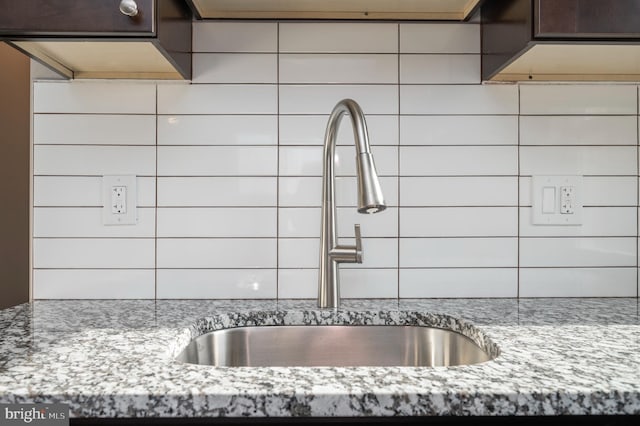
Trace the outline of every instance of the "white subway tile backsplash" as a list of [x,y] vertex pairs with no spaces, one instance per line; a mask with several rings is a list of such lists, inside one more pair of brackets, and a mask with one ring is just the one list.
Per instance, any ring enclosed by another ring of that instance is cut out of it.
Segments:
[[156,136],[155,115],[99,115],[77,114],[33,114],[33,136],[34,144],[95,145],[155,145]]
[[439,55],[435,54],[419,55],[400,55],[400,84],[480,84],[480,55]]
[[637,117],[631,116],[520,116],[520,144],[525,145],[638,145]]
[[278,171],[278,175],[283,176],[322,176],[322,147],[318,146],[287,146],[285,147],[280,147],[279,154]]
[[238,83],[242,84],[253,83],[277,83],[278,79],[278,59],[276,54],[209,53],[195,53],[193,56],[193,75],[192,82],[197,84],[202,83]]
[[638,192],[637,179],[634,177],[584,177],[583,182],[583,205],[588,206],[638,206]]
[[[34,176],[33,193],[35,207],[103,207],[102,177],[70,176]],[[137,177],[137,207],[155,207],[156,181],[155,177]]]
[[381,54],[353,54],[349,55],[339,54],[281,54],[279,58],[279,83],[284,84],[297,84],[304,83],[313,84],[323,83],[341,84],[396,84],[398,80],[398,68],[397,55]]
[[170,115],[168,116],[158,116],[158,145],[278,145],[278,120],[277,115]]
[[472,206],[516,206],[518,202],[518,177],[488,177],[400,177],[401,196],[400,203],[401,207],[419,207],[423,206],[442,207],[449,206],[453,207]]
[[225,22],[205,21],[195,21],[193,25],[193,52],[277,52],[278,44],[278,24],[273,22]]
[[440,269],[400,269],[400,298],[494,298],[517,297],[518,291],[518,268],[490,268]]
[[637,297],[637,268],[520,268],[520,297]]
[[278,237],[283,238],[310,238],[314,237],[319,238],[320,232],[320,226],[321,212],[320,208],[313,207],[301,208],[288,208],[280,207],[278,210]]
[[155,234],[155,208],[137,208],[138,220],[136,225],[116,226],[104,226],[102,220],[102,207],[88,208],[66,207],[38,207],[33,209],[33,234],[35,238],[41,237],[70,238],[153,238]]
[[278,268],[318,268],[319,262],[319,248],[320,250],[319,238],[278,238]]
[[531,207],[522,207],[520,210],[520,237],[541,236],[608,236],[612,237],[617,236],[635,236],[638,234],[637,223],[637,207],[589,207],[583,208],[582,215],[582,225],[578,226],[555,226],[533,225],[531,218]]
[[[346,270],[350,269],[385,268],[393,268],[397,273],[398,263],[398,238],[368,238],[366,234],[363,234],[362,244],[363,250],[363,264],[352,263],[343,265],[342,269]],[[355,245],[355,238],[339,238],[339,244]],[[340,229],[346,229],[345,226]]]
[[317,298],[318,294],[318,269],[278,269],[278,299],[310,299]]
[[637,162],[637,147],[623,147],[619,146],[603,147],[592,147],[522,146],[520,150],[520,175],[613,175],[637,175],[638,171]]
[[[283,177],[282,175],[279,179],[278,205],[282,207],[320,207],[321,203],[322,177]],[[341,185],[336,184],[336,200],[338,197],[338,192]],[[343,179],[350,179],[345,177]]]
[[[602,207],[611,206],[637,206],[638,202],[638,179],[633,176],[584,176],[583,181],[582,202],[584,206],[598,206]],[[520,206],[531,206],[531,177],[520,177]]]
[[398,275],[396,270],[392,269],[345,269],[340,272],[341,297],[346,298],[398,298]]
[[400,85],[400,114],[424,114],[443,115],[472,114],[480,115],[484,114],[507,115],[518,114],[518,87],[511,85]]
[[158,114],[273,114],[277,114],[277,86],[272,84],[251,84],[219,85],[197,84],[192,85],[180,84],[158,84]]
[[630,115],[638,113],[636,85],[598,85],[568,84],[528,85],[520,85],[521,114],[526,115]]
[[[284,207],[321,207],[321,197],[322,181],[321,177],[279,177],[279,206]],[[336,205],[340,207],[357,205],[357,182],[356,177],[336,177]],[[387,206],[398,206],[398,177],[379,177],[379,178]]]
[[[342,207],[347,206],[354,207],[358,205],[357,196],[357,177],[336,177],[336,203],[338,207]],[[398,206],[398,176],[379,176],[379,181],[383,192],[384,198],[387,208],[391,207]]]
[[[323,148],[318,146],[287,146],[280,147],[279,174],[282,176],[322,176]],[[381,176],[390,176],[397,175],[397,156],[398,148],[389,146],[373,146],[371,149],[378,174]],[[336,176],[355,176],[356,172],[355,158],[356,152],[354,147],[350,146],[338,146],[336,150],[335,172]]]
[[122,175],[155,176],[156,168],[156,156],[155,147],[145,146],[72,146],[38,145],[34,147],[33,171],[35,175]]
[[355,99],[360,105],[365,115],[374,114],[398,114],[398,85],[288,85],[280,84],[279,89],[280,114],[330,114],[335,105],[341,100],[347,98]]
[[33,242],[33,268],[75,269],[80,268],[110,268],[127,269],[140,268],[153,269],[155,265],[155,242],[153,238],[137,239],[116,239],[112,238],[94,239],[83,238],[79,239],[49,239],[35,238]]
[[273,269],[193,269],[189,270],[181,269],[162,269],[158,271],[157,284],[157,299],[248,299],[277,298],[277,271]]
[[[374,160],[377,172],[379,176],[398,176],[398,147],[390,146],[372,146],[371,150]],[[356,176],[356,161],[355,161],[357,150],[352,146],[341,146],[336,148],[336,161],[335,170],[336,176]]]
[[80,114],[95,113],[132,114],[156,114],[156,85],[147,83],[135,83],[108,81],[94,82],[33,82],[33,113],[76,113]]
[[420,147],[409,146],[400,148],[400,176],[471,176],[502,175],[518,175],[518,148],[514,146],[460,147]]
[[[344,263],[343,269],[392,268],[398,268],[398,238],[368,238],[366,234],[363,234],[362,245],[362,253],[363,251],[362,263]],[[340,244],[356,245],[355,238],[339,238]],[[346,230],[346,227],[341,228]],[[350,228],[353,230],[353,226]]]
[[520,238],[520,267],[624,267],[637,266],[637,238],[633,237],[597,238],[571,238],[562,237],[558,238]]
[[[319,238],[278,238],[278,268],[318,268],[319,264]],[[397,268],[397,239],[389,238],[366,238],[366,234],[362,241],[363,247],[363,264],[343,264],[341,270],[353,268],[357,269],[364,268]],[[355,244],[354,239],[344,238],[339,241],[340,244]]]
[[381,212],[373,214],[360,214],[355,207],[345,207],[337,209],[337,215],[339,234],[340,237],[355,237],[353,224],[360,224],[363,237],[386,237],[390,238],[397,237],[398,233],[398,208],[390,207]]
[[[330,111],[340,99],[353,98],[361,104],[367,120],[371,145],[388,209],[377,215],[358,215],[353,134],[348,116],[343,119],[338,133],[335,166],[339,244],[354,244],[353,224],[362,224],[364,264],[341,264],[342,298],[489,297],[637,297],[639,263],[638,86],[629,84],[554,84],[488,85],[480,84],[480,26],[478,18],[466,23],[402,22],[194,22],[194,73],[192,82],[38,81],[33,85],[33,203],[33,294],[35,298],[317,298],[317,290],[324,135]],[[531,175],[583,175],[583,222],[581,226],[531,226]],[[108,174],[136,174],[138,224],[123,226],[102,225],[102,176]]]
[[[279,131],[280,145],[323,145],[329,115],[280,115],[279,120]],[[398,145],[398,117],[387,115],[367,115],[366,120],[370,145]],[[354,140],[351,120],[345,117],[340,124],[336,144],[341,145],[354,145]]]
[[192,146],[184,147],[162,146],[158,148],[158,156],[157,163],[159,176],[275,176],[277,172],[277,155],[278,151],[276,147],[250,146],[229,147],[225,146]]
[[422,23],[418,24],[410,23],[402,23],[400,26],[400,53],[480,53],[480,25],[475,24],[457,23]]
[[400,268],[446,268],[459,267],[463,268],[478,267],[514,267],[518,265],[517,253],[518,239],[514,238],[400,238]]
[[[357,223],[361,225],[361,229],[363,237],[387,237],[391,238],[397,236],[398,222],[398,208],[388,208],[381,213],[368,215],[358,213],[355,207],[337,208],[337,224],[340,237],[354,237],[353,225]],[[321,208],[288,208],[280,207],[279,212],[279,237],[288,238],[296,237],[309,238],[320,238]]]
[[276,237],[277,231],[277,219],[276,208],[159,208],[157,215],[157,236],[160,238],[164,237],[217,238],[238,237],[253,238]]
[[155,271],[151,269],[93,269],[89,270],[73,269],[40,270],[36,269],[33,273],[33,299],[153,299],[155,294]]
[[[398,279],[397,272],[393,269],[345,269],[340,271],[341,293],[341,298],[396,298],[398,293]],[[280,269],[278,273],[279,289],[278,294],[281,299],[317,298],[318,290],[318,269]]]
[[167,178],[159,177],[158,182],[158,207],[165,207],[252,207],[277,206],[277,178],[273,177],[175,177]]
[[279,51],[285,53],[398,53],[398,25],[393,23],[287,23],[279,24]]
[[159,238],[157,242],[157,267],[161,269],[194,268],[213,268],[220,269],[253,268],[262,269],[276,267],[276,239],[255,239],[248,238],[226,239],[207,239],[203,238],[185,239],[173,238],[169,239]]
[[400,116],[400,144],[405,145],[518,145],[518,116],[483,115],[473,116]]
[[427,208],[403,208],[400,215],[400,237],[469,237],[518,236],[518,212],[516,207],[429,207]]
[[293,146],[287,146],[279,148],[279,176],[322,176],[323,147],[318,146],[308,146],[303,147]]

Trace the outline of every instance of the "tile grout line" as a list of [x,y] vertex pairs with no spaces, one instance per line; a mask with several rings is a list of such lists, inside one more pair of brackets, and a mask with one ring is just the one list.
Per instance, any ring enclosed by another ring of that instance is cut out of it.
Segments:
[[277,141],[276,170],[276,256],[276,302],[280,301],[280,254],[279,250],[280,232],[280,205],[279,194],[280,172],[280,128],[280,24],[279,20],[276,24],[276,93]]
[[518,206],[517,211],[517,227],[516,231],[517,239],[517,250],[516,257],[517,265],[516,270],[517,274],[516,279],[516,283],[517,287],[516,296],[519,301],[520,298],[520,277],[521,273],[520,262],[520,249],[521,243],[520,226],[521,218],[520,211],[521,207],[520,192],[520,187],[521,173],[520,164],[521,154],[520,150],[521,144],[520,136],[521,100],[520,86],[518,83],[518,104],[517,127],[517,202]]
[[397,78],[398,86],[398,122],[397,124],[398,128],[397,133],[398,137],[397,164],[397,198],[396,202],[398,211],[397,216],[397,297],[398,303],[400,303],[401,287],[401,266],[400,259],[401,255],[400,242],[400,226],[401,208],[400,204],[401,184],[401,165],[400,161],[401,139],[401,98],[400,91],[401,87],[400,74],[400,61],[401,39],[400,22],[397,25],[397,34],[398,38],[397,43],[397,70],[398,74]]
[[158,203],[158,131],[158,86],[156,83],[155,88],[155,144],[154,148],[155,154],[155,203],[154,213],[155,217],[154,230],[154,301],[158,301]]

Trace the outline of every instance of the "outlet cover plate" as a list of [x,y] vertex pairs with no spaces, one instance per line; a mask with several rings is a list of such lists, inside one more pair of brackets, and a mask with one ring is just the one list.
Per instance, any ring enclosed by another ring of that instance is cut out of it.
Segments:
[[[582,225],[582,209],[583,177],[578,175],[568,175],[564,176],[533,176],[531,189],[532,207],[531,219],[533,225],[567,225],[569,226]],[[562,187],[572,187],[572,214],[561,213],[561,205],[564,200],[562,197]],[[553,208],[553,213],[544,211],[549,211],[548,207],[548,203],[543,206],[544,196],[544,188],[551,188],[555,188],[555,202]]]
[[[136,181],[136,175],[108,175],[103,177],[102,184],[103,214],[103,225],[135,225],[137,222],[137,213],[136,202],[137,198]],[[112,204],[112,191],[114,187],[126,187],[126,212],[122,213],[115,213]]]

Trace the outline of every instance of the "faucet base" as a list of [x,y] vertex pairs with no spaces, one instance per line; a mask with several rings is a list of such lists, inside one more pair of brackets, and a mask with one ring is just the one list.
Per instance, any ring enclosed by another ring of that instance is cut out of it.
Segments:
[[339,289],[339,285],[338,262],[330,259],[321,259],[319,272],[318,301],[318,308],[338,308],[340,299]]

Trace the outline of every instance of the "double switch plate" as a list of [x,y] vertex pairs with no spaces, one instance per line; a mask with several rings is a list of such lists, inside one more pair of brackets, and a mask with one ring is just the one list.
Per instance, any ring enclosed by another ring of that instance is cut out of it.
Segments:
[[583,181],[582,176],[532,176],[532,223],[535,225],[582,225],[582,201]]

